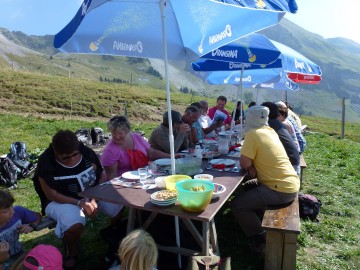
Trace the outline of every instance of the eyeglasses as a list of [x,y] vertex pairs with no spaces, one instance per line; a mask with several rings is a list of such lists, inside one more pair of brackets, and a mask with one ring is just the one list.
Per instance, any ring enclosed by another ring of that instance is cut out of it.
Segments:
[[79,151],[77,151],[67,156],[63,157],[60,156],[61,160],[64,161],[68,160],[78,155],[79,153]]

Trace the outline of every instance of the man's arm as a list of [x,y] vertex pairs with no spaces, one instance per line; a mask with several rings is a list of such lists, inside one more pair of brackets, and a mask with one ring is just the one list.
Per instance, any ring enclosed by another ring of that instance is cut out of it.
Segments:
[[242,154],[241,153],[240,160],[240,167],[243,169],[248,172],[248,176],[251,178],[255,178],[257,173],[255,167],[253,165],[253,160],[248,157]]
[[76,205],[82,208],[85,214],[91,218],[95,217],[97,211],[97,207],[96,203],[93,202],[93,200],[84,199],[78,200],[78,199],[66,196],[58,192],[50,187],[49,186],[43,178],[39,177],[39,181],[42,189],[47,198],[52,201],[63,204],[71,204]]

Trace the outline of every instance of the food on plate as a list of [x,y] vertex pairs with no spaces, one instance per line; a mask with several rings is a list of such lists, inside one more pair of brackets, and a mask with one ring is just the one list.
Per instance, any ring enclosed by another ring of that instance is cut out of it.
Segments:
[[204,191],[205,189],[204,185],[200,185],[202,186],[197,186],[191,187],[191,191]]
[[199,175],[195,175],[194,178],[194,179],[199,180],[204,180],[211,181],[213,180],[213,176],[210,174],[197,174]]
[[165,190],[157,192],[156,196],[155,197],[156,200],[163,200],[161,201],[172,199],[177,197],[177,192],[175,191],[168,190]]

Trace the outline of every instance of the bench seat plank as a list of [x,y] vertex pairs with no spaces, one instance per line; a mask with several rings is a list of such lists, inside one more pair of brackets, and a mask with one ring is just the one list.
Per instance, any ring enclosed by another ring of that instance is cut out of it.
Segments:
[[279,230],[296,233],[300,233],[300,224],[299,209],[298,198],[296,197],[292,204],[286,207],[278,209],[272,209],[266,210],[262,223],[262,227],[268,230]]

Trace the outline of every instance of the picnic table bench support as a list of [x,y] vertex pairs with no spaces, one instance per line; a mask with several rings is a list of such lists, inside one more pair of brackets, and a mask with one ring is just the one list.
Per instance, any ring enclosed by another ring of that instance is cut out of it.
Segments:
[[56,226],[56,221],[53,219],[47,216],[44,216],[42,219],[41,223],[36,226],[34,230],[37,231],[39,231],[46,228],[52,229],[53,228]]
[[291,205],[276,209],[269,209],[265,211],[265,214],[263,219],[262,226],[266,231],[266,240],[265,263],[264,270],[296,270],[297,235],[300,233],[300,223],[298,197],[290,204]]
[[300,189],[302,188],[303,178],[303,172],[305,168],[306,170],[307,165],[303,155],[302,153],[300,156],[300,176],[299,174],[300,182]]

